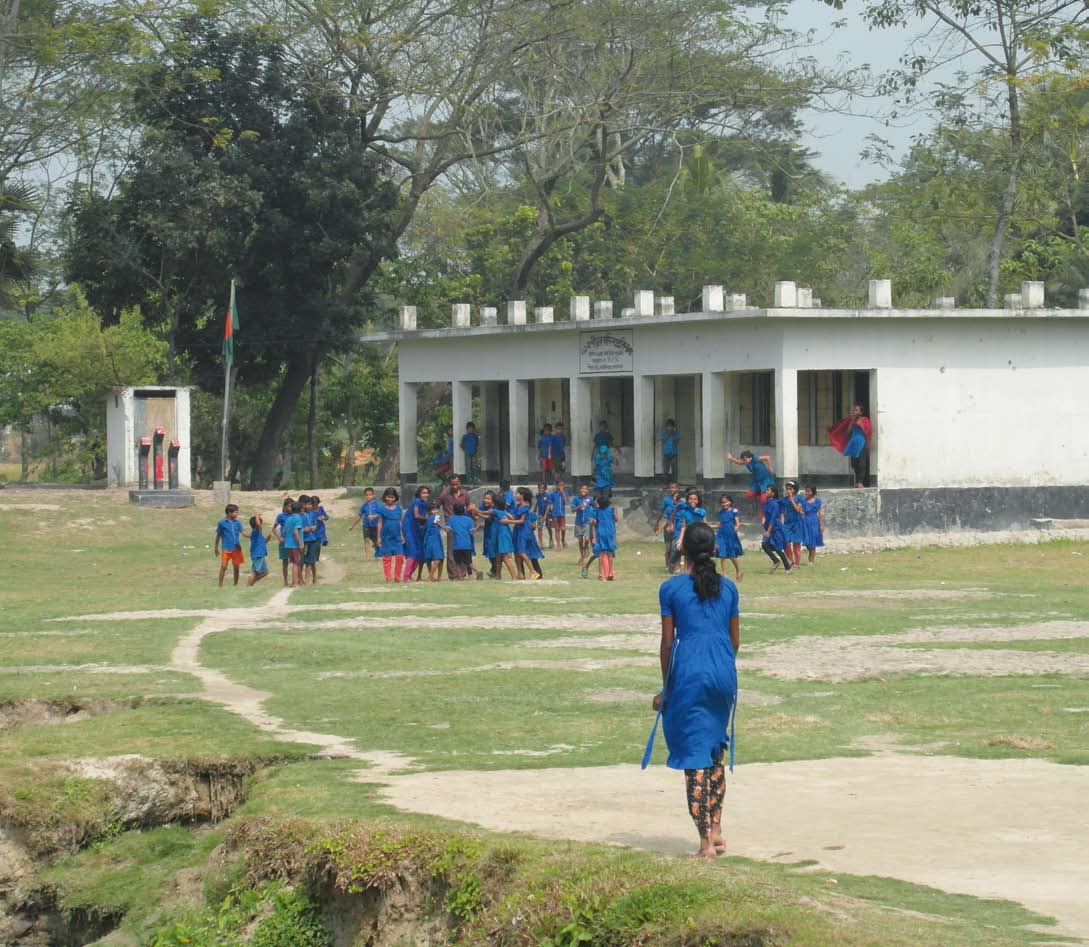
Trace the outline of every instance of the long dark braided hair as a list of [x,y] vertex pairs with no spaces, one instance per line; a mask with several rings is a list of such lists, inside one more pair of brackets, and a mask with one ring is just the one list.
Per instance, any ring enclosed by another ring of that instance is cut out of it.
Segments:
[[692,565],[692,574],[693,586],[698,598],[702,602],[719,597],[721,587],[721,577],[714,566],[714,554],[716,550],[716,536],[714,530],[704,522],[697,521],[690,524],[685,528],[682,547],[685,558]]

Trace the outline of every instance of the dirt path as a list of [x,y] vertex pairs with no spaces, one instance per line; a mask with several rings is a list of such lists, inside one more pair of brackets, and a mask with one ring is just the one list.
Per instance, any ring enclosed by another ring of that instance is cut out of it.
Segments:
[[[1089,813],[1089,767],[1062,766],[1038,760],[988,760],[880,754],[871,757],[739,766],[728,780],[725,828],[730,853],[763,860],[789,862],[811,859],[832,879],[836,872],[888,876],[957,893],[1012,900],[1058,920],[1062,936],[1089,937]],[[541,836],[681,853],[695,849],[695,833],[684,804],[683,775],[660,766],[643,771],[634,766],[482,772],[450,771],[393,776],[384,795],[399,808],[472,823],[494,831],[522,831]]]

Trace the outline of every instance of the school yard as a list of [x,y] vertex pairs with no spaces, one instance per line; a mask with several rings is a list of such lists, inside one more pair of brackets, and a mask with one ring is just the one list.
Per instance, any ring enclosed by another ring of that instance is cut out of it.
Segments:
[[[556,904],[565,914],[548,943],[591,943],[611,907],[584,897],[596,885],[677,884],[701,895],[670,908],[676,917],[627,921],[629,942],[689,943],[646,932],[696,929],[711,912],[730,919],[732,935],[705,943],[980,944],[1075,943],[1089,936],[1089,695],[1089,533],[988,545],[831,551],[795,576],[769,575],[751,524],[746,535],[736,773],[728,778],[724,829],[730,854],[706,868],[679,857],[696,847],[680,774],[665,769],[661,736],[651,769],[638,769],[658,685],[656,589],[663,576],[659,543],[621,540],[614,584],[578,578],[574,551],[546,553],[544,581],[384,585],[379,561],[362,557],[359,532],[345,533],[357,502],[324,493],[333,518],[319,586],[286,591],[275,573],[255,588],[218,588],[211,547],[218,510],[206,493],[190,511],[159,511],[130,506],[123,492],[2,490],[0,516],[6,582],[0,590],[0,828],[0,908],[13,891],[48,890],[53,910],[104,919],[105,943],[144,943],[186,903],[203,904],[227,834],[259,816],[468,834],[545,864],[559,851],[575,884]],[[132,783],[212,760],[245,774],[244,789],[220,807],[224,821],[181,827],[126,815]],[[277,494],[240,495],[242,515],[277,512]]]

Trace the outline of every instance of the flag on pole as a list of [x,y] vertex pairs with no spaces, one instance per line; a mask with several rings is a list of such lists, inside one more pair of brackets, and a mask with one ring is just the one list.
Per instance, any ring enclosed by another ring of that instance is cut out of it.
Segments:
[[239,329],[239,321],[235,291],[235,282],[233,278],[231,282],[229,306],[226,315],[222,350],[225,363],[228,369],[234,364],[234,335]]

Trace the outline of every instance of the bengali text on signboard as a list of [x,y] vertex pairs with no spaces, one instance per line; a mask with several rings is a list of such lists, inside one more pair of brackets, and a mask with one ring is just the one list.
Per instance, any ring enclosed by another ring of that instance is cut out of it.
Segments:
[[581,333],[579,339],[580,374],[615,373],[633,373],[633,332],[629,330],[614,330],[612,331],[590,332]]

